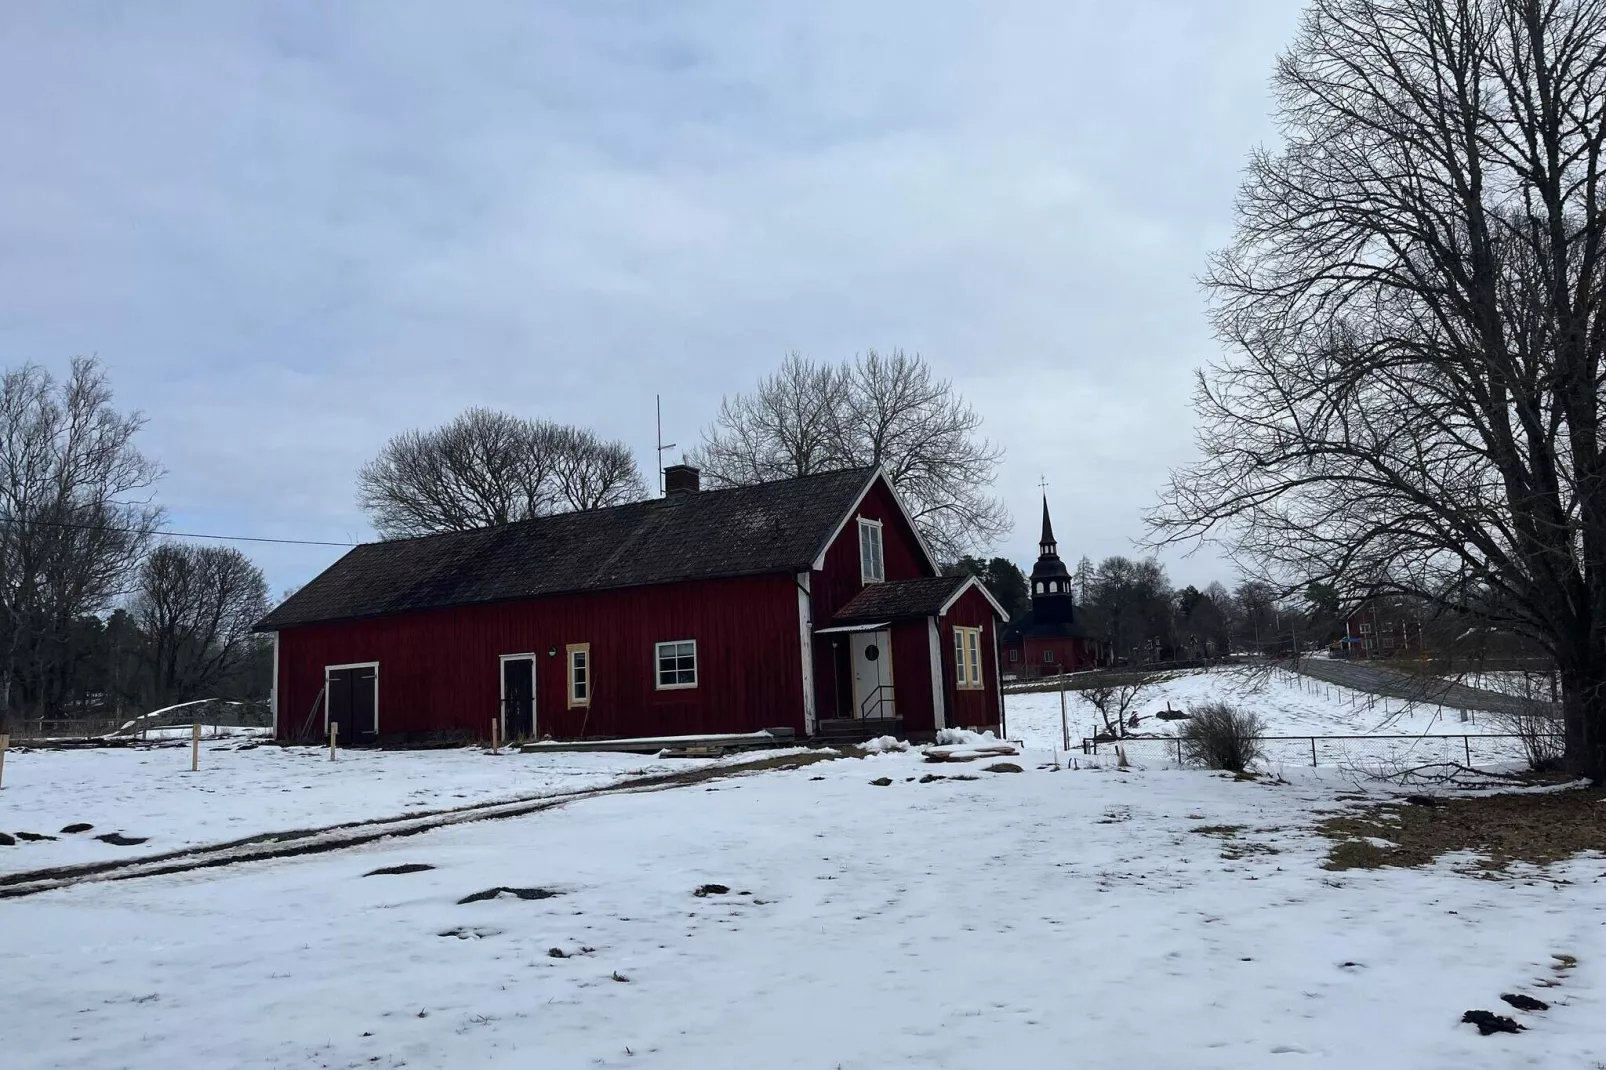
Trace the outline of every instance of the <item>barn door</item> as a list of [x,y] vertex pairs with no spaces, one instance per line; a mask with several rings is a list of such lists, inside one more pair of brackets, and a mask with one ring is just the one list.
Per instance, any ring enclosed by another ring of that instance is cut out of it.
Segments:
[[502,735],[508,739],[529,739],[535,737],[534,657],[530,655],[502,656]]
[[339,725],[338,738],[343,743],[354,744],[373,740],[377,734],[377,665],[326,668],[328,722]]

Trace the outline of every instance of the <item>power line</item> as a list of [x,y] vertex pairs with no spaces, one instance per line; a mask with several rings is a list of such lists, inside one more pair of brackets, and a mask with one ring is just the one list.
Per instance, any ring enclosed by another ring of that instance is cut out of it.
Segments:
[[[201,533],[163,531],[157,530],[148,533],[173,538],[181,538],[239,542],[336,547],[351,547],[359,544],[348,542],[227,535]],[[0,523],[23,525],[30,524],[74,530],[89,531],[101,531],[131,534],[146,534],[145,529],[138,528],[39,520],[21,520],[14,518],[0,518]]]

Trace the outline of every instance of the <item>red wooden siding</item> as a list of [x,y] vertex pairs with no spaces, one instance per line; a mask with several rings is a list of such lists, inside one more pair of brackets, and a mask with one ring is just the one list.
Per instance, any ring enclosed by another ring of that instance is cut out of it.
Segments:
[[[946,702],[946,722],[948,727],[1001,730],[1001,695],[995,647],[998,623],[992,606],[978,589],[970,588],[948,611],[939,624]],[[957,687],[953,630],[955,626],[982,628],[982,667],[983,689],[961,689]]]
[[927,733],[935,731],[930,650],[930,631],[929,618],[894,623],[891,629],[893,656],[895,705],[906,733]]
[[[837,611],[863,589],[860,560],[858,517],[882,521],[885,580],[896,581],[935,575],[935,570],[926,560],[916,536],[885,482],[878,479],[867,492],[824,556],[824,568],[811,574],[811,608],[815,628],[827,627]],[[822,637],[814,643],[814,672],[817,714],[822,718],[836,715],[838,682],[830,637]],[[908,708],[901,698],[912,671],[911,660],[900,661],[903,649],[894,637],[894,674],[900,712]],[[921,685],[929,696],[929,653],[921,654],[917,663],[927,682]]]
[[[535,652],[537,734],[560,738],[752,731],[775,726],[805,731],[795,578],[785,575],[703,581],[488,605],[458,607],[368,620],[313,625],[283,630],[279,638],[279,729],[281,738],[294,738],[302,729],[321,689],[325,665],[378,661],[378,716],[381,735],[453,731],[485,736],[500,704],[500,655]],[[683,690],[656,690],[655,642],[687,639],[697,641],[698,686]],[[590,709],[568,709],[566,644],[590,643],[592,694]]]

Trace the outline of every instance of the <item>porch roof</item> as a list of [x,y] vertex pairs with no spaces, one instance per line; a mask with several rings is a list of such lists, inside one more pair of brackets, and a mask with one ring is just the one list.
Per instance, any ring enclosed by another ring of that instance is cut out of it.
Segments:
[[969,575],[928,577],[868,585],[838,611],[831,622],[832,628],[870,622],[885,622],[938,615],[958,590],[970,580]]

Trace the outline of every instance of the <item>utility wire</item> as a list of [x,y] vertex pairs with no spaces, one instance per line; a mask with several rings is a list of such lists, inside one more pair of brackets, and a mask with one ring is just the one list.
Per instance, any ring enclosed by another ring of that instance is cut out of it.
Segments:
[[[149,533],[168,537],[225,541],[335,547],[351,547],[359,544],[348,542],[227,535],[200,533],[178,532],[157,530]],[[74,530],[140,534],[146,533],[144,529],[138,528],[39,520],[21,520],[14,518],[0,518],[0,523],[23,525],[30,524]]]

